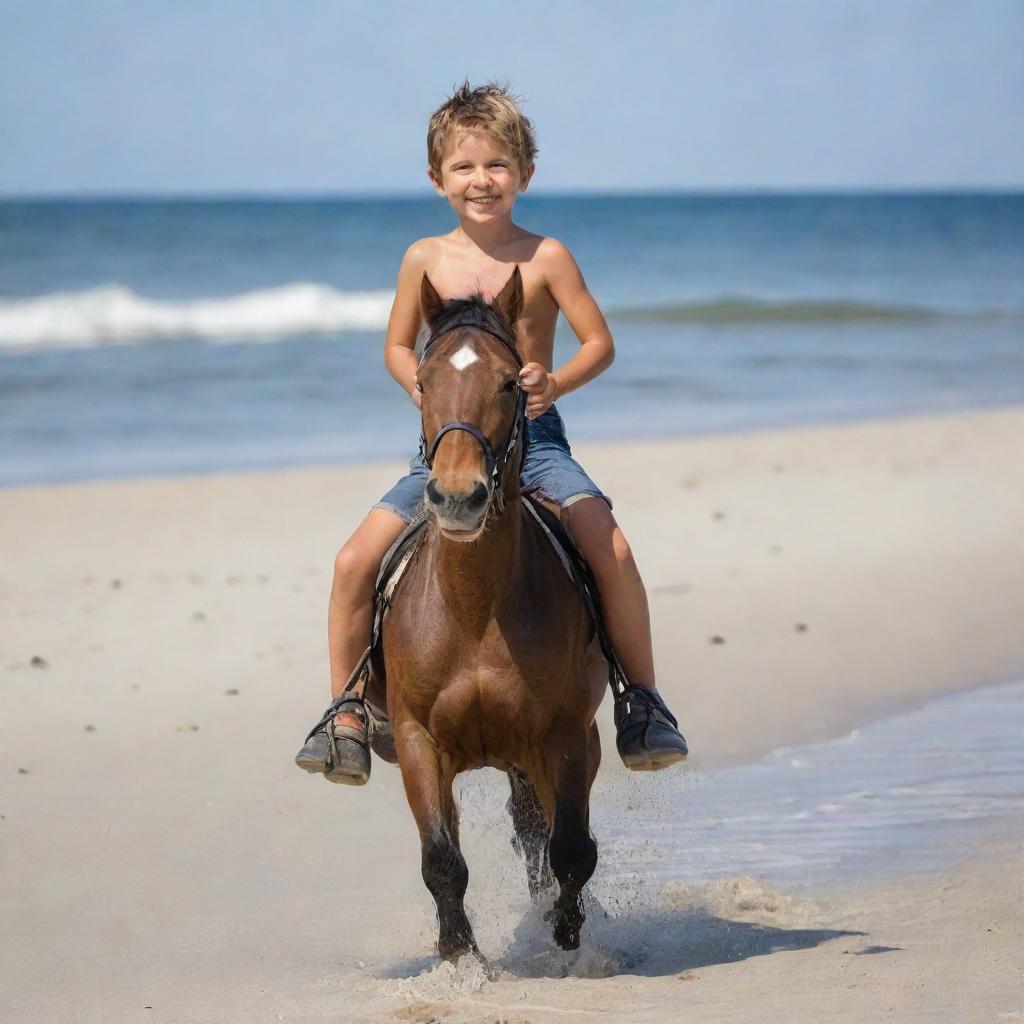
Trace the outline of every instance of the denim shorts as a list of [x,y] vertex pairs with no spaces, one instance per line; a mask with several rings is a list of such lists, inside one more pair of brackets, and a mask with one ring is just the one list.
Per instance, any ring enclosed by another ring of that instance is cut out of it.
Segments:
[[[537,485],[541,496],[564,508],[584,498],[593,496],[603,498],[611,509],[612,501],[600,489],[573,458],[561,416],[553,404],[538,419],[526,421],[527,441],[525,460],[520,474],[523,486]],[[410,470],[372,507],[389,510],[407,522],[411,521],[423,499],[424,489],[430,472],[424,460],[422,447],[409,464]]]

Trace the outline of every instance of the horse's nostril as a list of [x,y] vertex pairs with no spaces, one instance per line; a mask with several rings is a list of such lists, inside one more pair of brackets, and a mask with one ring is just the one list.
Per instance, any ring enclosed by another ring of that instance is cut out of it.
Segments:
[[488,495],[487,489],[483,484],[478,482],[475,487],[471,495],[466,499],[466,503],[469,508],[476,510],[480,508],[486,503]]
[[489,498],[488,488],[481,482],[476,483],[469,494],[453,494],[447,493],[440,487],[435,479],[429,479],[425,488],[425,499],[431,506],[447,515],[458,517],[465,514],[476,515],[483,509]]

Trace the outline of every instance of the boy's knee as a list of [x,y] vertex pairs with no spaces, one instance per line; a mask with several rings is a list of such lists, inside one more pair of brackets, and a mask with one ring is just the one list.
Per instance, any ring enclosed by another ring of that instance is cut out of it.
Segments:
[[340,549],[335,558],[334,567],[334,582],[348,590],[372,588],[378,567],[373,565],[372,559],[358,546],[349,542]]
[[611,512],[603,502],[595,502],[591,508],[577,511],[574,507],[569,516],[569,529],[586,560],[597,572],[614,569],[636,571],[636,565],[630,545]]
[[612,537],[612,547],[613,557],[617,565],[623,569],[631,569],[635,570],[636,566],[631,548],[627,540],[620,529],[616,528],[613,532]]
[[599,553],[596,558],[592,558],[584,553],[598,577],[613,577],[621,579],[639,577],[639,572],[630,546],[621,530],[616,527],[611,534],[598,548]]
[[613,581],[639,581],[641,577],[630,546],[621,530],[615,527],[611,534],[601,538],[600,543],[590,545],[592,550],[588,551],[581,548],[600,585],[611,585]]

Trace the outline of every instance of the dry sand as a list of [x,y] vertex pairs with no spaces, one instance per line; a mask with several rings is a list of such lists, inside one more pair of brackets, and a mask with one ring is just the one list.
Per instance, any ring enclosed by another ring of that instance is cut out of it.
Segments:
[[[990,842],[947,876],[899,877],[796,901],[749,878],[638,894],[627,915],[593,913],[580,955],[505,959],[505,974],[493,981],[469,965],[432,967],[432,908],[420,881],[417,843],[396,770],[378,763],[367,789],[336,788],[295,770],[290,757],[327,699],[323,620],[333,552],[401,467],[390,465],[0,491],[0,850],[0,1019],[7,1021],[557,1021],[599,1017],[613,1021],[998,1020],[1022,1016],[1020,843]],[[582,462],[612,496],[651,593],[660,686],[680,714],[698,765],[706,769],[755,758],[777,746],[828,737],[933,694],[1024,675],[1024,410],[577,450]],[[537,931],[501,833],[467,815],[470,906],[484,950],[496,956],[513,932],[528,946]],[[645,956],[623,955],[652,935],[667,938]],[[672,775],[635,780],[654,797]]]

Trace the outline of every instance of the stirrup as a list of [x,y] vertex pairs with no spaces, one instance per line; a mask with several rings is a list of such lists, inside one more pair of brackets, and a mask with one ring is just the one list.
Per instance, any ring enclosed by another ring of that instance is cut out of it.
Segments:
[[[324,714],[308,735],[304,745],[295,758],[296,765],[309,772],[322,774],[331,782],[352,785],[363,785],[368,781],[371,769],[369,741],[370,714],[361,696],[349,692],[343,694],[331,702]],[[360,721],[361,727],[336,724],[335,717],[338,713],[351,714]],[[349,710],[345,705],[355,705]]]

